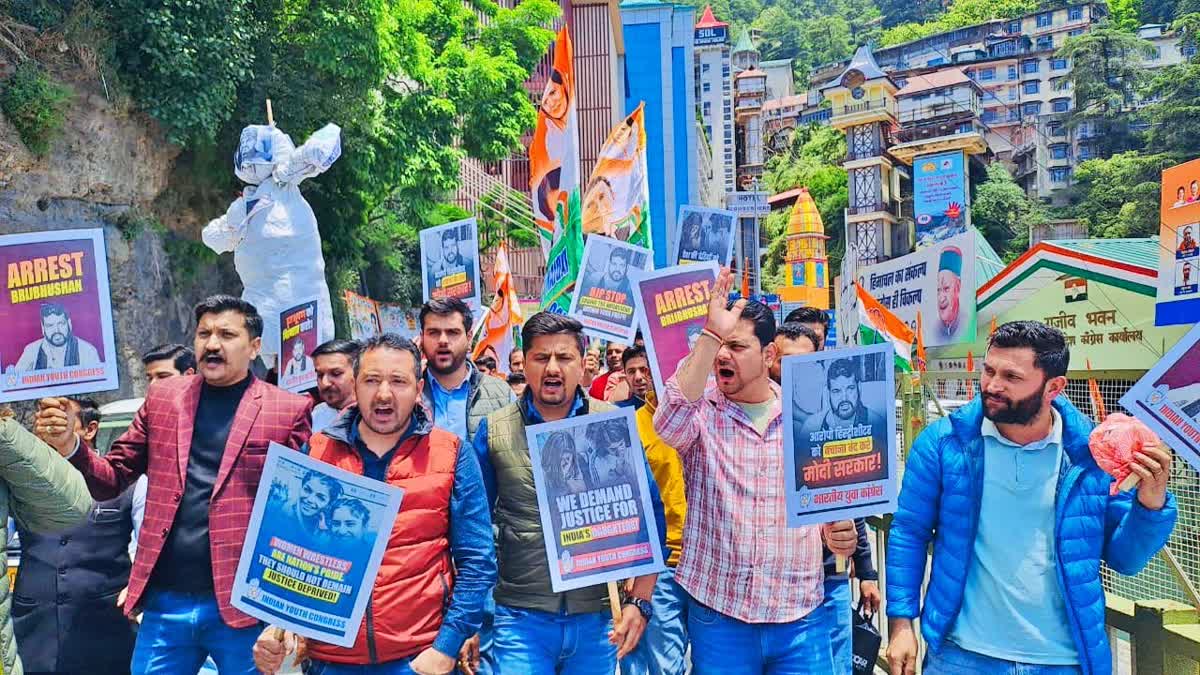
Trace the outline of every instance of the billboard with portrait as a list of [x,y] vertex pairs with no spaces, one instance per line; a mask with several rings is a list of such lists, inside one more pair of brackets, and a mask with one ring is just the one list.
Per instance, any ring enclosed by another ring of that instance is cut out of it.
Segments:
[[1195,323],[1200,315],[1200,245],[1196,244],[1200,236],[1200,158],[1167,169],[1162,172],[1159,245],[1159,265],[1155,325],[1160,326]]
[[105,242],[102,228],[0,236],[0,260],[7,272],[7,290],[0,302],[0,322],[6,327],[0,336],[0,364],[4,373],[0,383],[0,402],[29,400],[50,396],[65,396],[117,389],[118,377]]

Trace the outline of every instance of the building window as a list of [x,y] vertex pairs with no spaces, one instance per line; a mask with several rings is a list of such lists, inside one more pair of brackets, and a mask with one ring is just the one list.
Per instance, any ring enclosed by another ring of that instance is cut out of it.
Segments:
[[701,66],[701,74],[706,73],[708,72],[710,68],[710,64],[708,63],[702,63]]
[[1050,169],[1050,181],[1057,183],[1063,183],[1068,181],[1071,173],[1070,168],[1064,167],[1056,167]]
[[995,68],[984,68],[979,71],[978,75],[980,81],[991,81],[995,79]]
[[965,75],[972,80],[977,80],[977,73],[973,69],[969,69],[965,71]]
[[1017,66],[1011,64],[1008,68],[1008,80],[1017,80]]
[[1066,128],[1062,124],[1058,123],[1054,123],[1049,125],[1049,132],[1051,136],[1056,137],[1062,137],[1066,135]]
[[1194,44],[1185,45],[1180,47],[1180,51],[1181,55],[1185,57],[1190,58],[1195,56],[1197,52],[1197,48]]
[[1060,113],[1069,111],[1070,107],[1070,100],[1065,98],[1055,99],[1052,103],[1053,112]]
[[1022,84],[1023,93],[1028,95],[1031,94],[1037,94],[1039,91],[1040,82],[1036,80],[1030,80],[1032,81],[1027,81]]
[[1044,35],[1037,38],[1036,46],[1038,50],[1049,50],[1053,48],[1053,37],[1049,35]]
[[1022,113],[1026,116],[1035,116],[1040,114],[1041,102],[1030,102],[1024,104],[1022,108]]
[[1018,19],[1014,21],[1010,21],[1008,25],[1008,33],[1013,34],[1017,34],[1021,33],[1021,23]]
[[702,105],[702,114],[705,116],[709,116],[711,113],[711,102],[705,100]]
[[702,91],[705,92],[710,92],[711,90],[711,83],[709,82],[703,82],[702,85]]
[[1008,101],[1015,101],[1017,98],[1017,87],[1008,87]]
[[1084,33],[1084,29],[1074,29],[1068,32],[1068,37],[1076,37]]
[[1022,74],[1031,74],[1039,72],[1039,59],[1029,59],[1021,62]]
[[1091,158],[1092,154],[1090,145],[1080,145],[1078,151],[1078,158],[1081,160],[1086,160]]
[[945,59],[941,57],[937,57],[929,61],[927,65],[931,67],[943,65],[945,63]]
[[1064,70],[1068,68],[1068,63],[1067,59],[1063,58],[1053,58],[1050,63],[1052,70]]
[[969,122],[964,122],[959,125],[956,133],[969,133],[975,130],[973,122],[967,121]]
[[1036,24],[1038,28],[1048,27],[1053,24],[1053,14],[1049,12],[1041,14],[1037,15],[1037,24]]
[[986,124],[990,124],[999,121],[999,116],[994,109],[985,109],[982,116],[982,121]]
[[1069,151],[1068,146],[1064,144],[1054,145],[1049,148],[1050,152],[1051,158],[1057,160],[1068,159],[1069,155]]
[[1011,108],[1008,112],[1008,121],[1014,122],[1019,120],[1019,110],[1015,108]]
[[1083,8],[1080,6],[1069,7],[1068,21],[1079,21],[1083,19]]

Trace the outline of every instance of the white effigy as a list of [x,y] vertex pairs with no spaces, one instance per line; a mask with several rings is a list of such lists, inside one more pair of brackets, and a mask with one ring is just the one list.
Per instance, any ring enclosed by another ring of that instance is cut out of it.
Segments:
[[223,216],[214,219],[203,229],[202,238],[206,246],[218,253],[234,252],[236,269],[244,287],[242,298],[256,306],[264,321],[262,348],[264,362],[271,367],[279,344],[279,313],[312,298],[318,299],[318,329],[319,343],[334,338],[334,324],[318,226],[314,213],[298,189],[302,180],[325,172],[341,154],[340,127],[328,123],[297,149],[289,137],[272,125],[252,125],[243,129],[234,162],[235,175],[248,185]]

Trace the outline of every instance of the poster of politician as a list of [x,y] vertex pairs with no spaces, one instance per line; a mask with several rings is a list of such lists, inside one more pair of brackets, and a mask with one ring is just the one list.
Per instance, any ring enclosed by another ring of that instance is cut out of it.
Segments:
[[119,387],[105,242],[102,228],[0,236],[0,258],[7,273],[7,290],[0,304],[0,362],[4,374],[0,384],[0,403],[111,390]]
[[661,571],[665,568],[659,532],[650,497],[644,454],[631,408],[529,426],[526,431],[553,591],[560,592]]
[[890,343],[785,357],[782,362],[782,382],[784,410],[792,415],[784,427],[785,478],[789,528],[895,511],[897,489],[896,433],[893,354]]
[[423,290],[423,300],[454,298],[461,300],[475,313],[481,312],[481,300],[478,236],[478,226],[474,217],[439,226],[428,228],[420,232]]
[[1160,326],[1193,323],[1200,314],[1200,245],[1196,242],[1200,234],[1200,159],[1164,169],[1161,182],[1159,268],[1156,301],[1155,325]]
[[267,623],[324,642],[349,648],[354,644],[386,546],[397,517],[404,492],[399,488],[345,471],[273,442],[269,447],[232,590],[232,606]]
[[584,249],[582,270],[573,294],[569,315],[582,323],[585,332],[594,338],[632,344],[636,332],[635,315],[635,301],[630,278],[630,273],[647,270],[652,264],[651,252],[647,249],[598,235],[589,235]]
[[680,207],[678,222],[681,223],[675,254],[675,264],[681,265],[690,263],[716,261],[721,268],[730,264],[734,242],[735,213],[729,210],[705,208],[684,205]]
[[381,333],[380,318],[376,301],[368,297],[359,295],[350,291],[345,291],[344,296],[351,333],[351,338],[355,340],[364,340]]
[[1146,424],[1170,447],[1196,469],[1200,472],[1200,324],[1191,330],[1146,373],[1120,400],[1121,405]]
[[277,352],[280,356],[280,363],[278,369],[279,387],[297,394],[317,386],[317,376],[313,359],[311,355],[319,344],[317,321],[318,313],[318,300],[314,298],[281,312],[278,318],[280,341]]
[[915,331],[917,311],[923,317],[924,343],[927,348],[974,341],[976,334],[975,278],[976,232],[972,230],[936,243],[895,259],[859,269],[860,284],[866,292],[875,298]]
[[378,314],[382,332],[395,334],[410,339],[419,338],[419,310],[392,303],[377,302]]
[[642,329],[652,375],[658,391],[663,391],[666,382],[675,372],[680,361],[686,357],[699,337],[707,318],[708,305],[719,269],[715,262],[708,262],[635,273],[633,279],[637,304],[638,324]]

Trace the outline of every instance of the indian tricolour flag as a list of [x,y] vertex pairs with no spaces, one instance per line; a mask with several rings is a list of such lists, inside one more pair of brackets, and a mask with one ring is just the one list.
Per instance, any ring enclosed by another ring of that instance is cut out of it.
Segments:
[[913,330],[856,283],[855,287],[858,300],[858,312],[860,339],[860,344],[869,345],[890,342],[894,347],[896,366],[903,372],[911,372],[913,367],[911,355],[912,347],[915,337]]

